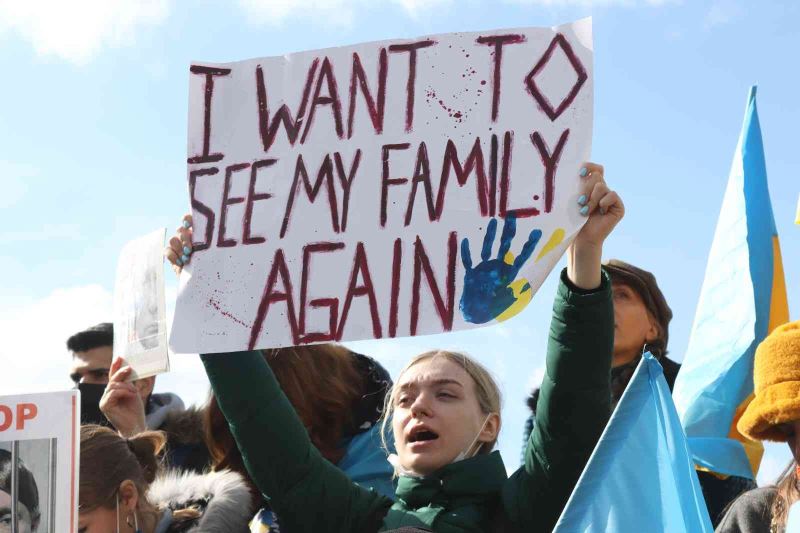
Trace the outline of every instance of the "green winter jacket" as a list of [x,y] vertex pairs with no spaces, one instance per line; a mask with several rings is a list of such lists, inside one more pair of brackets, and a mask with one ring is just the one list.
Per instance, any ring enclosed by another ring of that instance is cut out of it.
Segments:
[[213,391],[242,453],[247,471],[281,520],[281,528],[291,532],[373,533],[405,526],[427,527],[438,533],[487,532],[549,532],[553,528],[610,415],[609,377],[613,346],[613,311],[609,279],[604,275],[600,288],[584,292],[572,286],[563,271],[554,306],[547,350],[546,369],[538,402],[535,427],[527,446],[524,465],[509,478],[498,451],[451,464],[426,478],[400,477],[394,502],[349,480],[343,472],[322,457],[310,441],[306,431],[261,354],[257,351],[202,356]]

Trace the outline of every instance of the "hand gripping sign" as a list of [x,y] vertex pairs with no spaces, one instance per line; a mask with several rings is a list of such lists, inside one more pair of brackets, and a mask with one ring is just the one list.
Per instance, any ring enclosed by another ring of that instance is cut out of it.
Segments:
[[589,18],[566,26],[441,35],[413,40],[380,42],[222,64],[191,64],[188,145],[188,179],[194,223],[194,255],[183,272],[170,341],[175,352],[218,352],[332,341],[428,334],[468,328],[504,320],[523,310],[584,221],[577,211],[580,163],[590,157],[593,93],[591,23]]
[[10,527],[9,531],[30,531],[38,533],[75,533],[77,529],[79,434],[79,392],[73,391],[7,396],[0,396],[0,514]]

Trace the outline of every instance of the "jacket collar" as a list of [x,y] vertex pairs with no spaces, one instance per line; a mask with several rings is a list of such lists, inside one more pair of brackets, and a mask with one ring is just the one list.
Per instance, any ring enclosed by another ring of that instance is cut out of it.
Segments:
[[400,476],[395,496],[404,502],[408,507],[415,508],[431,505],[456,505],[470,501],[477,502],[482,501],[497,494],[507,479],[506,470],[499,452],[495,451],[489,454],[483,454],[445,466],[433,474],[425,477]]

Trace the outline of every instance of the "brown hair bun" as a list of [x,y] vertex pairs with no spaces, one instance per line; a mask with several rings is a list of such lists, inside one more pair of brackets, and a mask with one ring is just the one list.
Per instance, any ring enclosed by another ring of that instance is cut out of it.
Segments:
[[153,482],[159,469],[159,455],[163,449],[166,443],[166,434],[160,431],[146,431],[126,440],[127,445],[136,458],[141,467],[144,478],[148,484]]

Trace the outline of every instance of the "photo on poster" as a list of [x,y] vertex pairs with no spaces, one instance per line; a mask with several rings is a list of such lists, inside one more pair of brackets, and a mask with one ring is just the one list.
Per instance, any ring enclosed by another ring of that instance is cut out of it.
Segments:
[[79,423],[79,391],[74,391],[8,396],[0,396],[0,533],[56,533],[76,531],[77,521],[78,433]]
[[163,249],[166,230],[163,228],[129,242],[124,246],[119,258],[114,293],[114,357],[124,357],[133,370],[135,380],[169,371],[169,363],[167,343],[163,264]]
[[59,443],[56,438],[0,442],[0,533],[55,533],[53,516],[57,498],[55,489],[58,464],[56,452]]

